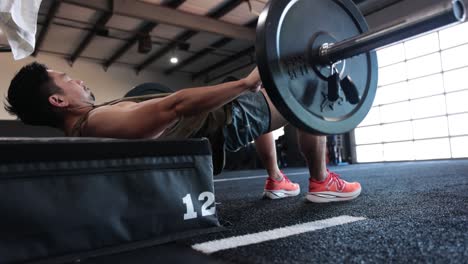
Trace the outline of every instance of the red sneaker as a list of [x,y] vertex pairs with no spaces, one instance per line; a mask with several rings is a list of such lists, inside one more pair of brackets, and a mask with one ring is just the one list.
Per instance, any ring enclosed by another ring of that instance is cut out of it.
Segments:
[[344,201],[351,200],[356,198],[360,195],[361,191],[361,187],[360,183],[356,182],[349,183],[341,179],[339,175],[331,171],[327,170],[328,174],[327,178],[323,181],[319,182],[312,179],[309,180],[309,191],[305,198],[309,201],[316,203],[323,203],[339,201]]
[[297,196],[300,192],[300,186],[296,183],[291,182],[288,177],[281,172],[283,179],[280,181],[276,181],[272,179],[268,178],[266,181],[263,196],[270,199],[279,199],[292,196]]

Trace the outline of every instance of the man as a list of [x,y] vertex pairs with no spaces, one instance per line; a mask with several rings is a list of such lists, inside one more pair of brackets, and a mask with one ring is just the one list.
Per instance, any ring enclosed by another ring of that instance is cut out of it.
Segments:
[[[8,90],[6,110],[27,124],[52,126],[61,129],[68,136],[106,137],[127,139],[144,138],[180,139],[194,137],[208,137],[213,145],[225,144],[227,150],[236,150],[267,133],[283,126],[287,123],[272,103],[265,91],[261,89],[259,72],[255,68],[248,76],[240,80],[207,87],[184,89],[161,98],[154,98],[140,101],[118,100],[96,106],[94,96],[81,80],[73,79],[65,73],[48,69],[44,65],[33,63],[22,68],[13,79]],[[343,180],[336,174],[327,170],[325,157],[326,137],[313,135],[297,130],[298,141],[301,152],[307,163],[310,175],[309,188],[306,198],[312,202],[327,202],[351,200],[357,197],[362,190],[358,182],[350,183]],[[271,181],[266,190],[281,197],[298,195],[299,186],[291,182],[283,175],[280,181]],[[266,154],[274,149],[268,149],[269,144],[264,144]]]

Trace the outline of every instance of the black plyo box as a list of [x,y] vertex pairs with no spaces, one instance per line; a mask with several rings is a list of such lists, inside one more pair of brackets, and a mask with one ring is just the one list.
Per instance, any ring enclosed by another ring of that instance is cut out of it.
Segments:
[[32,261],[69,261],[113,253],[175,240],[184,237],[215,230],[219,227],[215,206],[211,155],[209,143],[206,139],[178,141],[130,140],[79,138],[11,139],[0,139],[0,209],[2,213],[0,220],[0,263]]

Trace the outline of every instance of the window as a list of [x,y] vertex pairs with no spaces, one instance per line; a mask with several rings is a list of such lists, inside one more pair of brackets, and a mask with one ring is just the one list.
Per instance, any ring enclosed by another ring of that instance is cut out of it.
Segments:
[[468,60],[463,59],[464,55],[468,53],[468,23],[464,23],[397,44],[377,51],[379,63],[379,82],[375,101],[369,113],[361,124],[355,130],[355,142],[357,162],[366,162],[416,160],[456,158],[468,158]]
[[285,134],[284,127],[280,128],[276,130],[275,130],[271,133],[273,133],[274,140],[277,140],[279,137],[284,135]]

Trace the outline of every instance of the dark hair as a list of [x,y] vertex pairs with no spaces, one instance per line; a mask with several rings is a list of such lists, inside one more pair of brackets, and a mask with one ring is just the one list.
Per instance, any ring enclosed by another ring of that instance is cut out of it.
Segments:
[[63,120],[62,116],[55,110],[48,100],[49,96],[56,93],[62,93],[61,88],[55,85],[51,78],[48,74],[46,65],[34,62],[23,67],[15,76],[12,80],[9,87],[4,108],[11,114],[16,116],[24,123],[32,125],[43,125],[47,126],[58,127],[62,124]]

